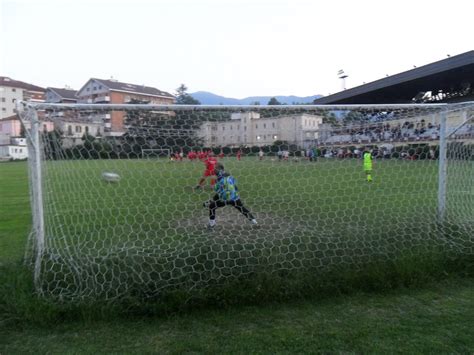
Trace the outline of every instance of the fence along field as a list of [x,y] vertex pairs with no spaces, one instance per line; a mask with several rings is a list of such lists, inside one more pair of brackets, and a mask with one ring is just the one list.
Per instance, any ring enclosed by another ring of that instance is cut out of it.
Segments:
[[[143,156],[142,149],[171,150],[195,148],[205,138],[198,136],[199,124],[228,125],[233,108],[173,108],[175,115],[150,115],[149,107],[119,107],[124,114],[134,118],[127,135],[106,140],[93,139],[69,148],[57,134],[31,131],[30,148],[34,151],[39,146],[39,153],[30,160],[34,228],[29,243],[29,257],[34,270],[37,291],[45,296],[63,300],[88,299],[115,300],[132,295],[142,298],[159,297],[177,290],[196,294],[207,288],[255,279],[262,275],[289,280],[310,277],[314,280],[339,269],[352,270],[362,269],[368,265],[430,259],[462,258],[473,254],[473,195],[472,176],[474,172],[472,143],[446,140],[448,162],[443,214],[440,221],[439,160],[380,159],[374,162],[373,183],[367,183],[361,159],[338,159],[320,158],[312,162],[299,158],[280,161],[275,153],[268,153],[262,161],[253,155],[239,160],[233,156],[220,159],[227,171],[236,177],[242,198],[256,216],[259,224],[257,229],[231,207],[216,210],[218,226],[212,231],[205,228],[209,212],[201,204],[212,196],[211,191],[191,192],[205,168],[200,161],[152,159]],[[393,119],[424,117],[441,114],[439,106],[416,107],[359,107],[357,118],[363,122],[383,113]],[[303,109],[253,107],[267,120],[275,119],[283,125],[283,116],[297,117],[301,112],[321,118],[330,110],[341,111],[344,107]],[[53,106],[48,107],[79,119],[86,113],[90,119],[92,106]],[[302,150],[316,145],[314,140],[286,144],[285,149]],[[121,177],[117,183],[102,180],[103,172],[112,172]],[[34,127],[37,106],[24,113],[24,120],[32,120]],[[462,110],[472,114],[472,106],[461,106]],[[180,127],[186,127],[185,134],[179,135]]]

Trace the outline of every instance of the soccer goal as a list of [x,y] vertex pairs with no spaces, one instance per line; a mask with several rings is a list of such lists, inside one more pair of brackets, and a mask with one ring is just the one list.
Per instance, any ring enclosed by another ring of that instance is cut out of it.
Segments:
[[[459,104],[248,106],[181,106],[24,103],[19,109],[28,136],[29,168],[33,222],[26,257],[33,269],[36,289],[39,294],[59,300],[96,299],[113,301],[132,294],[144,297],[159,297],[177,289],[192,293],[208,288],[256,279],[261,275],[293,280],[302,275],[322,276],[339,269],[358,270],[372,263],[396,263],[401,260],[423,260],[427,257],[465,258],[474,255],[474,103]],[[74,125],[94,127],[86,138],[70,140],[65,126],[76,132]],[[171,151],[182,153],[178,163],[158,164],[151,157],[170,156]],[[198,184],[213,185],[217,179],[217,197],[214,189],[189,190]],[[42,129],[44,119],[54,120],[56,130],[49,132]]]

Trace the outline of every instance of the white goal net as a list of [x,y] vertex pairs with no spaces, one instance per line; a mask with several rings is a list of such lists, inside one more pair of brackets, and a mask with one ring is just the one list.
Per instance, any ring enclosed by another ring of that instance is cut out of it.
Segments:
[[[452,105],[447,104],[327,106],[195,106],[25,104],[20,118],[28,123],[29,163],[33,224],[27,256],[34,268],[35,285],[39,294],[62,300],[89,299],[114,300],[131,294],[143,297],[158,297],[175,290],[191,292],[267,275],[290,279],[298,275],[322,275],[337,269],[357,270],[371,263],[395,262],[405,258],[416,260],[436,256],[454,258],[474,255],[474,140],[473,103]],[[43,121],[53,121],[55,131],[44,130]]]
[[170,149],[142,149],[142,158],[154,159],[163,158],[171,158],[171,154]]

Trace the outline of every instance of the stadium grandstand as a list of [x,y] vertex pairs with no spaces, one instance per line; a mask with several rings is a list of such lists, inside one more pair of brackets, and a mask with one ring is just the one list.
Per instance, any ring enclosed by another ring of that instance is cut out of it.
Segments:
[[[456,103],[474,101],[474,50],[470,51],[391,76],[314,100],[314,104],[320,105],[355,104],[402,104],[425,103]],[[415,120],[391,121],[388,112],[382,117],[380,115],[368,117],[365,122],[352,125],[348,123],[338,130],[333,128],[325,134],[327,138],[321,143],[327,145],[352,145],[389,142],[395,144],[437,141],[439,137],[439,118],[433,117],[419,117]],[[463,139],[472,139],[474,135],[474,125],[467,124],[454,133],[454,138]],[[453,120],[452,125],[453,129],[461,123]]]

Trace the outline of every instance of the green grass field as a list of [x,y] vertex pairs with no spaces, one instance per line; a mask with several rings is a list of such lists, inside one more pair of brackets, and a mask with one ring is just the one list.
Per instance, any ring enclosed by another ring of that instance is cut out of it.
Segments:
[[[239,352],[271,353],[280,352],[423,352],[469,353],[474,350],[472,323],[474,316],[474,282],[472,278],[472,255],[460,263],[441,261],[435,264],[415,262],[411,259],[399,264],[393,263],[376,270],[360,270],[354,274],[339,274],[339,278],[311,278],[305,286],[287,279],[284,287],[267,279],[258,284],[262,289],[251,292],[242,288],[215,293],[212,302],[192,302],[178,295],[157,306],[155,300],[138,305],[133,299],[121,305],[52,303],[34,295],[30,272],[21,265],[31,218],[25,163],[0,164],[0,320],[0,353],[48,353]],[[169,200],[168,217],[178,224],[184,215],[193,220],[194,229],[183,222],[177,230],[166,234],[170,241],[187,239],[182,232],[193,231],[201,243],[215,239],[223,246],[232,240],[245,241],[267,237],[266,226],[276,235],[278,230],[270,228],[272,216],[281,216],[298,225],[297,234],[288,238],[294,243],[308,240],[300,236],[308,230],[316,234],[320,245],[326,244],[339,250],[347,250],[351,244],[344,244],[344,239],[353,238],[374,254],[385,258],[398,255],[389,252],[389,246],[403,247],[410,235],[426,236],[419,219],[435,216],[436,166],[431,161],[407,167],[406,162],[382,162],[376,167],[375,182],[370,188],[363,181],[364,177],[356,163],[326,162],[312,166],[296,163],[281,167],[269,162],[258,165],[249,160],[240,166],[235,162],[228,162],[229,170],[239,178],[243,198],[262,221],[262,228],[256,231],[232,223],[225,215],[231,211],[219,211],[222,229],[211,235],[201,229],[206,217],[198,204],[208,195],[190,193],[180,187],[194,184],[201,170],[199,165],[166,165],[171,178],[176,178],[176,185],[164,185],[162,197],[169,195],[169,191],[179,195],[176,200]],[[105,168],[94,162],[65,162],[67,169],[48,167],[49,188],[62,183],[63,191],[71,191],[70,200],[60,194],[50,201],[53,206],[47,212],[50,218],[72,223],[57,228],[66,231],[95,231],[87,218],[74,225],[77,208],[89,207],[96,221],[116,216],[121,210],[103,214],[105,204],[94,202],[92,196],[101,195],[100,201],[114,202],[123,207],[124,191],[132,187],[140,194],[133,212],[149,212],[151,199],[155,196],[146,191],[160,191],[162,185],[148,169],[136,171],[132,180],[116,164],[110,168],[123,174],[119,186],[107,185],[93,178]],[[349,227],[352,222],[377,227],[373,233],[359,233]],[[169,229],[149,213],[147,221],[161,233]],[[262,187],[262,176],[271,180],[279,195]],[[382,237],[400,232],[402,241],[381,242]],[[125,238],[110,234],[112,242],[95,244],[104,248]],[[81,174],[87,174],[90,183],[77,186],[75,182]],[[302,203],[301,196],[314,196],[315,204]],[[239,234],[223,238],[226,223],[230,224],[230,232]],[[278,199],[283,191],[291,209]],[[291,252],[282,242],[278,246],[279,252]],[[288,292],[292,285],[300,287],[299,292]],[[339,255],[326,254],[334,261],[339,261]],[[187,307],[175,306],[177,302],[189,302]],[[65,243],[56,243],[55,247],[60,251]],[[156,177],[164,173],[156,166]],[[425,245],[416,238],[416,246]],[[187,314],[173,313],[174,308]],[[126,220],[133,225],[140,220]],[[346,182],[335,178],[343,175]]]
[[[169,292],[194,290],[200,292],[210,286],[247,282],[261,278],[275,278],[279,283],[300,278],[300,284],[309,282],[306,277],[320,277],[343,270],[372,269],[377,265],[401,263],[412,269],[411,263],[449,257],[465,257],[464,250],[469,241],[462,228],[446,238],[445,233],[436,222],[437,184],[437,161],[417,161],[385,160],[376,162],[373,184],[366,183],[361,162],[357,160],[321,160],[315,163],[248,159],[240,161],[231,158],[223,160],[227,169],[237,178],[243,200],[258,218],[260,228],[255,229],[231,207],[218,211],[218,226],[212,233],[205,228],[209,212],[201,206],[212,194],[191,192],[204,168],[200,162],[171,162],[164,160],[97,160],[49,161],[44,169],[46,248],[42,266],[41,284],[44,294],[63,299],[113,299],[132,295],[146,298],[159,297]],[[103,171],[112,171],[121,175],[121,182],[114,184],[106,183],[100,178]]]

